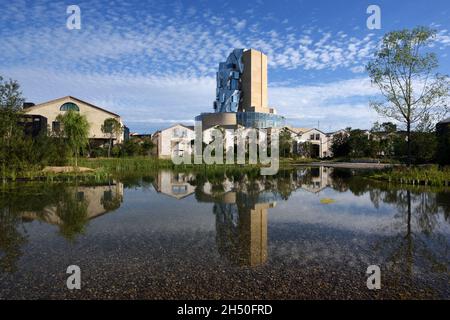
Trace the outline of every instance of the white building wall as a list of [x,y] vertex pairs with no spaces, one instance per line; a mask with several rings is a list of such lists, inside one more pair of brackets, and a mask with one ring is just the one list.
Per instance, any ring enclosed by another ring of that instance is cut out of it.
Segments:
[[191,141],[195,138],[194,130],[178,124],[163,130],[159,133],[158,144],[158,157],[167,159],[171,158],[173,153],[176,152],[180,155],[179,152],[185,152],[192,153]]
[[331,148],[331,139],[329,136],[317,129],[312,129],[307,131],[306,131],[297,135],[292,138],[298,143],[303,143],[308,142],[315,145],[318,145],[319,149],[319,158],[328,157],[332,155]]

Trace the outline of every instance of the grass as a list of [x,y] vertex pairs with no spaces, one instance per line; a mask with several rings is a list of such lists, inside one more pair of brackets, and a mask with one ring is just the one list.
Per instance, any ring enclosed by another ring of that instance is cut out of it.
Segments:
[[252,176],[258,176],[260,172],[260,165],[254,165],[218,164],[208,165],[202,164],[198,165],[194,164],[186,164],[176,165],[170,160],[166,160],[147,157],[131,157],[129,158],[107,158],[83,159],[79,161],[79,165],[90,168],[95,169],[95,173],[102,172],[108,173],[113,178],[120,178],[143,175],[149,175],[153,174],[158,170],[167,169],[179,172],[191,172],[214,179],[216,177],[221,179],[225,176],[230,176],[239,177],[245,174]]
[[79,166],[87,167],[94,169],[102,169],[108,172],[113,173],[127,172],[136,171],[140,172],[153,170],[163,168],[173,168],[174,164],[169,160],[165,160],[147,157],[140,157],[114,158],[99,158],[89,159],[85,158],[79,160]]
[[320,159],[306,158],[297,157],[293,158],[280,158],[280,167],[289,167],[290,165],[301,164],[305,164],[320,161]]
[[361,163],[374,163],[393,164],[397,164],[401,163],[398,160],[390,158],[380,158],[360,157],[337,157],[332,159],[329,161],[336,162],[340,162]]
[[[188,164],[176,165],[170,160],[165,160],[147,157],[140,157],[118,158],[101,158],[89,159],[85,158],[79,159],[79,167],[86,167],[94,169],[94,172],[72,173],[60,173],[42,172],[41,168],[34,167],[24,172],[10,172],[7,174],[3,173],[2,179],[4,183],[12,181],[24,181],[75,182],[94,183],[107,180],[113,178],[119,179],[124,177],[150,175],[161,169],[167,169],[182,172],[187,172],[198,173],[209,178],[228,176],[232,176],[237,178],[245,174],[249,176],[258,176],[260,173],[260,165],[230,165],[224,164],[202,165]],[[395,167],[382,171],[375,171],[368,174],[369,178],[378,180],[411,185],[442,186],[450,186],[450,167],[442,169],[434,165],[429,166],[405,167]],[[296,159],[282,158],[280,161],[280,169],[289,169],[293,164],[300,163],[308,163],[315,160],[311,159]]]
[[3,171],[2,177],[3,183],[18,181],[45,181],[54,182],[58,181],[67,182],[71,182],[75,180],[82,181],[98,181],[110,178],[117,178],[150,174],[162,169],[168,169],[178,171],[208,173],[208,175],[222,175],[226,173],[233,175],[238,175],[242,173],[253,174],[259,174],[260,165],[233,165],[222,164],[204,165],[186,164],[176,165],[170,160],[166,160],[141,156],[143,157],[113,158],[92,158],[94,159],[83,158],[78,160],[78,166],[94,169],[94,172],[83,172],[61,173],[43,172],[41,168],[37,167],[25,170],[5,173]]
[[394,167],[381,172],[372,173],[370,177],[374,179],[381,180],[403,184],[416,185],[439,186],[450,186],[450,167],[440,168],[435,165],[429,165],[427,166],[403,167]]
[[10,182],[33,181],[61,182],[94,182],[103,181],[108,179],[110,174],[106,171],[100,168],[92,172],[78,172],[62,173],[44,172],[41,167],[36,166],[24,169],[18,170],[3,171],[0,177],[1,183],[5,184]]

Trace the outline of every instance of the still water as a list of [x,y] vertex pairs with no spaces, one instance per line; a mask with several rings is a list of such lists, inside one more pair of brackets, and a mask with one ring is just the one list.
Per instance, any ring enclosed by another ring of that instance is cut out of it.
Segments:
[[[364,179],[355,171],[319,167],[283,171],[274,177],[224,176],[161,171],[147,176],[110,181],[96,185],[34,183],[5,185],[0,190],[0,298],[72,298],[217,299],[221,298],[264,299],[431,298],[450,299],[450,189],[401,188]],[[78,265],[81,269],[81,290],[68,290],[66,284],[68,265]],[[381,290],[368,290],[366,270],[369,265],[378,265],[381,269]]]

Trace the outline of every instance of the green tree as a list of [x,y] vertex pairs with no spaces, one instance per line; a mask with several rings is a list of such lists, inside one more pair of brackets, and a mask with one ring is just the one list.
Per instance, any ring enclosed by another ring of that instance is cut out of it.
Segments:
[[[0,119],[5,122],[3,122],[1,127],[2,133],[11,133],[12,128],[11,127],[17,123],[24,101],[20,87],[17,82],[12,80],[6,81],[0,76],[0,109],[2,118]],[[4,126],[4,124],[8,124],[8,126]]]
[[312,158],[314,152],[313,151],[313,145],[311,142],[307,141],[303,142],[301,142],[297,143],[296,148],[297,149],[296,152],[301,156],[307,158]]
[[141,147],[138,141],[135,140],[137,139],[131,139],[127,141],[125,141],[122,145],[122,151],[121,155],[124,156],[134,156],[139,154],[141,150]]
[[61,122],[63,131],[64,138],[66,139],[68,145],[72,151],[72,153],[75,158],[75,166],[78,167],[78,156],[80,152],[84,150],[88,143],[89,128],[90,126],[85,116],[81,115],[77,112],[69,109],[66,113],[58,115],[57,120]]
[[108,135],[109,139],[108,152],[108,157],[110,157],[111,153],[112,143],[113,145],[113,139],[118,137],[123,132],[123,128],[121,124],[117,119],[113,118],[108,118],[107,120],[106,118],[101,128],[102,132]]
[[434,132],[413,132],[412,135],[411,152],[414,159],[417,163],[429,163],[434,161],[436,157],[436,153],[438,144],[437,138]]
[[429,45],[436,35],[436,31],[425,27],[417,27],[413,29],[389,32],[384,37],[380,48],[375,54],[373,60],[369,62],[366,68],[372,81],[380,90],[386,101],[372,101],[371,105],[379,114],[403,123],[406,127],[407,135],[407,146],[408,164],[411,164],[411,131],[415,125],[422,125],[426,122],[431,122],[443,116],[447,111],[446,100],[448,96],[450,84],[448,77],[434,72],[438,65],[438,60],[434,53],[427,51]]
[[386,133],[395,133],[397,130],[397,125],[391,122],[385,122],[381,124],[381,130]]
[[[411,151],[411,163],[426,163],[433,162],[438,154],[443,151],[438,150],[438,140],[434,132],[421,132],[417,131],[411,133],[412,140],[410,145]],[[408,145],[407,140],[405,134],[400,134],[395,138],[394,147],[394,152],[397,158],[402,159],[407,152]]]
[[437,133],[438,145],[436,154],[437,160],[440,165],[449,165],[450,163],[450,123],[445,123],[447,124],[443,124],[437,129]]
[[147,156],[151,155],[152,149],[154,148],[154,144],[151,140],[151,138],[146,137],[142,139],[141,146],[141,154],[145,156]]
[[23,132],[18,125],[19,120],[21,115],[22,107],[24,101],[18,82],[11,80],[5,82],[0,75],[0,165],[1,165],[0,169],[4,176],[8,170],[9,171],[21,170],[27,161],[27,156],[22,153],[29,145],[29,143],[23,139]]
[[286,157],[290,155],[292,151],[292,138],[290,133],[288,129],[287,128],[283,128],[279,136],[279,144],[280,154],[282,157]]
[[370,136],[366,131],[358,129],[350,130],[349,138],[348,142],[350,147],[350,157],[367,157],[374,156]]
[[397,134],[397,125],[391,122],[385,122],[381,124],[381,129],[384,134],[384,138],[382,141],[382,149],[384,153],[385,156],[392,156],[394,155],[393,150],[394,140]]
[[341,133],[343,132],[333,135],[331,148],[334,157],[345,157],[349,155],[351,150],[350,147],[349,139],[349,135],[346,133]]

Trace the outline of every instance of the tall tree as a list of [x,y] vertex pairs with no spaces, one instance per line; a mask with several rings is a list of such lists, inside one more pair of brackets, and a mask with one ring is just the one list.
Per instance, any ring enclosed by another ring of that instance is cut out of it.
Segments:
[[411,131],[415,125],[425,127],[424,123],[430,123],[445,115],[448,109],[447,102],[450,86],[449,77],[434,72],[438,67],[438,61],[436,55],[428,50],[436,35],[436,31],[426,27],[417,27],[413,29],[389,32],[383,38],[380,49],[376,52],[374,57],[366,67],[373,84],[379,87],[382,95],[386,101],[372,101],[371,106],[380,114],[404,124],[407,132],[407,144],[408,164],[411,164]]
[[397,136],[397,129],[395,124],[391,122],[385,122],[381,123],[375,122],[370,132],[372,137],[371,146],[373,148],[372,152],[377,156],[390,157],[394,155],[394,143]]
[[351,150],[349,138],[349,133],[348,131],[344,133],[342,132],[333,135],[332,139],[331,150],[333,154],[334,157],[345,157],[349,155]]
[[4,172],[7,166],[15,165],[15,152],[11,152],[16,143],[20,143],[21,133],[19,126],[17,125],[24,100],[21,93],[19,84],[15,81],[11,80],[5,82],[0,75],[0,159],[1,171]]
[[75,166],[78,167],[78,163],[77,161],[79,153],[85,148],[88,143],[89,128],[90,126],[85,116],[81,115],[77,112],[72,110],[70,110],[63,114],[58,115],[57,120],[61,122],[63,131],[63,135],[72,151],[75,158]]
[[292,148],[293,144],[291,133],[288,128],[283,128],[280,134],[279,139],[279,145],[281,155],[284,157],[290,156],[292,152]]
[[106,118],[101,128],[102,132],[108,135],[109,137],[108,153],[108,157],[110,157],[111,150],[113,141],[113,139],[118,137],[123,132],[123,128],[121,124],[117,119],[113,118],[108,118],[107,120]]

